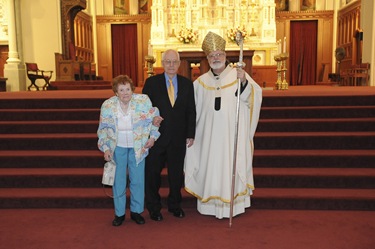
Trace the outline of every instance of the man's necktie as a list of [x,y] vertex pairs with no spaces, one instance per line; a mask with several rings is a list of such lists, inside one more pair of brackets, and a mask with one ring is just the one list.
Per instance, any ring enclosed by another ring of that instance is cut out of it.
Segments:
[[172,106],[173,107],[175,102],[174,91],[174,87],[172,81],[172,79],[169,79],[168,95]]

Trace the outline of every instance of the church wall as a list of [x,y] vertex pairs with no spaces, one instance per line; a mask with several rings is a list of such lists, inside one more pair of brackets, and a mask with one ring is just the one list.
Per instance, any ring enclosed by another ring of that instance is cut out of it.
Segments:
[[374,71],[375,61],[375,17],[374,15],[375,11],[375,4],[373,0],[361,0],[361,19],[360,21],[363,32],[363,36],[362,59],[362,63],[370,63],[370,81],[369,81],[371,86],[375,86],[375,81],[371,79],[375,79],[375,69]]
[[[59,0],[40,0],[38,1],[20,1],[20,14],[22,35],[17,37],[22,37],[23,48],[22,48],[20,56],[22,63],[27,62],[33,62],[37,63],[40,69],[47,70],[51,70],[55,71],[55,65],[54,52],[61,52],[61,42],[60,21]],[[51,80],[55,80],[55,72],[54,74]],[[29,84],[28,78],[25,84]]]
[[110,40],[111,34],[111,28],[110,24],[102,23],[97,23],[97,37],[101,37],[101,39],[98,38],[97,43],[97,66],[98,70],[97,74],[103,77],[104,80],[110,80],[112,77],[112,53],[111,38]]
[[[364,31],[363,44],[363,51],[369,51],[365,53],[363,53],[362,62],[369,62],[374,61],[375,53],[375,45],[372,41],[374,40],[375,32],[375,19],[374,15],[375,11],[375,5],[374,1],[364,1],[362,2],[361,11],[361,22],[360,20],[362,30]],[[367,20],[369,21],[364,21]]]

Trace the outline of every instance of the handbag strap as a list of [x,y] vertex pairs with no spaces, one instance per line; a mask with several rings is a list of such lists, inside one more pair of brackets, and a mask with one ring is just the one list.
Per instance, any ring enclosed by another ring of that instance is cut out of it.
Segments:
[[103,192],[106,193],[104,194],[111,198],[116,199],[114,198],[119,198],[125,195],[126,193],[126,187],[124,190],[122,194],[118,196],[114,196],[110,194],[108,194],[106,190],[106,186],[109,186],[107,185],[102,184],[103,188]]

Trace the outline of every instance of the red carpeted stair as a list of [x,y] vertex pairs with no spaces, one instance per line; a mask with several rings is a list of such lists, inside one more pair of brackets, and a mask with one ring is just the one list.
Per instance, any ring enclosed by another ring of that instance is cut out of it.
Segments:
[[[357,94],[351,91],[346,94],[308,93],[289,91],[265,91],[260,120],[255,139],[254,174],[256,187],[252,201],[253,208],[266,209],[300,209],[375,210],[375,92]],[[0,208],[109,208],[113,206],[112,201],[104,192],[110,193],[110,188],[103,189],[101,185],[103,158],[96,145],[97,139],[96,133],[101,103],[112,94],[109,90],[82,91],[80,96],[76,91],[50,91],[29,97],[34,93],[26,93],[0,99]],[[195,207],[196,199],[184,192],[183,207]],[[163,198],[167,197],[167,190],[162,188]]]
[[332,92],[330,96],[323,92],[311,94],[303,93],[286,96],[273,96],[265,97],[263,102],[260,120],[255,139],[254,171],[256,188],[253,204],[256,208],[317,209],[362,210],[375,210],[375,104],[374,93],[365,96],[356,94],[357,89],[352,94],[336,95]]

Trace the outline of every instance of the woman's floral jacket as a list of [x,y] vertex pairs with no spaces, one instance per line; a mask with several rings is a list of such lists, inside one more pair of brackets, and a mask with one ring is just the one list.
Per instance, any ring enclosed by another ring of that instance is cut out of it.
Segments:
[[[132,121],[134,141],[134,150],[137,164],[143,160],[148,154],[148,149],[143,147],[149,138],[154,138],[155,142],[160,135],[158,128],[153,125],[152,126],[153,118],[160,115],[158,108],[152,106],[152,104],[148,96],[143,94],[137,94],[133,93],[132,97],[129,103],[129,110],[132,117]],[[103,152],[110,150],[112,157],[116,147],[118,134],[118,119],[117,117],[119,100],[117,96],[114,96],[104,101],[101,107],[99,126],[97,131],[98,139],[98,148]]]

